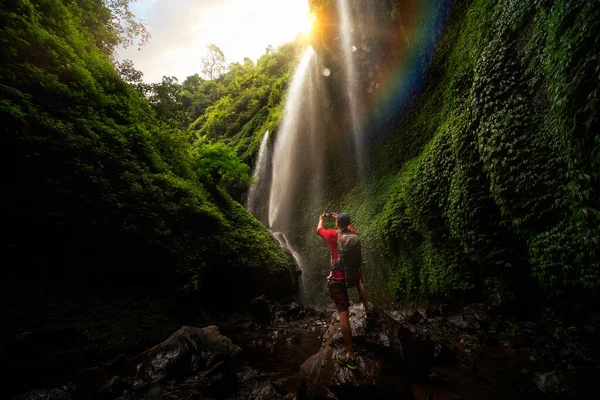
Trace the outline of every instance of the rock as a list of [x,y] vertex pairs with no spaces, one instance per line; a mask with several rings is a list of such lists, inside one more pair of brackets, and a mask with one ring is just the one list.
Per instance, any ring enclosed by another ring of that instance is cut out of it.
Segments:
[[412,309],[407,315],[407,321],[412,324],[417,324],[421,323],[425,321],[425,317],[416,309]]
[[546,394],[559,394],[569,390],[566,383],[566,379],[557,371],[551,371],[553,372],[536,374],[535,375],[533,380],[540,390]]
[[256,385],[249,396],[248,400],[275,400],[283,398],[278,394],[274,386],[270,383],[266,383],[261,385]]
[[350,309],[350,322],[353,334],[353,343],[359,367],[354,371],[338,364],[335,357],[338,352],[344,351],[343,341],[339,327],[339,320],[335,312],[329,328],[325,334],[321,349],[304,363],[301,368],[301,383],[297,399],[352,399],[356,398],[401,399],[413,399],[410,382],[414,371],[422,371],[420,367],[414,368],[416,359],[429,360],[428,366],[431,365],[432,349],[429,356],[422,352],[422,347],[409,331],[384,312],[376,308],[372,321],[365,321],[363,307],[354,305]]
[[461,313],[462,319],[466,324],[467,328],[473,331],[484,331],[488,329],[492,322],[492,321],[486,312],[485,306],[482,304],[473,304],[464,308],[463,312]]
[[194,281],[190,282],[182,287],[178,289],[177,293],[180,295],[190,295],[198,292],[199,288],[199,279],[195,279]]
[[102,369],[110,370],[122,367],[128,362],[128,358],[126,354],[123,353],[109,360],[103,364]]
[[314,316],[318,314],[318,311],[314,307],[299,305],[296,301],[288,304],[282,305],[277,308],[274,314],[274,319],[277,321],[283,321],[287,322],[296,321],[310,316]]
[[146,351],[137,357],[138,363],[136,378],[136,386],[140,386],[144,383],[154,383],[187,376],[200,372],[202,376],[206,376],[214,372],[241,349],[231,342],[229,338],[222,336],[216,326],[211,326],[204,328],[197,328],[184,326],[160,344]]
[[515,295],[507,292],[496,292],[489,296],[484,304],[486,312],[491,316],[501,315],[512,316],[517,308]]
[[443,317],[449,317],[452,312],[452,311],[451,307],[447,304],[440,304],[438,308],[439,315]]
[[457,363],[457,357],[455,352],[448,344],[444,343],[435,343],[433,349],[433,361],[434,365],[439,366],[444,366]]
[[69,400],[73,397],[69,392],[59,389],[44,390],[38,389],[20,395],[14,398],[14,400]]
[[441,316],[441,315],[438,309],[434,310],[430,308],[427,308],[424,313],[423,315],[425,318],[426,319],[431,319],[436,318]]
[[271,322],[272,318],[269,302],[266,296],[262,295],[251,302],[249,311],[254,321],[260,324],[267,324]]
[[128,387],[127,383],[123,381],[121,377],[117,375],[107,382],[101,389],[99,393],[101,398],[114,398],[123,393],[124,390]]

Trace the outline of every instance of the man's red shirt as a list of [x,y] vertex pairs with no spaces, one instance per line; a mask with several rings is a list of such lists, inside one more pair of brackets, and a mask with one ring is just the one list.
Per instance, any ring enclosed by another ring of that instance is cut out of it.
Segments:
[[[331,264],[338,260],[338,251],[337,246],[338,238],[338,234],[336,230],[320,228],[317,229],[317,234],[323,238],[329,247],[331,254]],[[344,281],[344,276],[343,271],[339,269],[335,269],[337,270],[331,271],[327,279],[334,281]],[[356,271],[358,272],[353,276],[348,277],[349,280],[359,280],[361,276],[360,271]],[[349,226],[347,229],[353,233],[357,234],[357,231],[353,228]]]

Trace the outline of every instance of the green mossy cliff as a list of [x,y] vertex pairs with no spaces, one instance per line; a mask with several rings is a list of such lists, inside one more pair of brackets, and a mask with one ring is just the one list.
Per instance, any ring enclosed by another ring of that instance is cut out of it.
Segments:
[[[26,285],[30,279],[50,285],[72,282],[89,287],[92,292],[99,287],[126,287],[130,284],[169,287],[173,290],[199,276],[201,296],[210,300],[212,306],[237,306],[262,293],[281,298],[292,293],[292,258],[281,250],[271,234],[227,194],[217,187],[201,184],[195,170],[198,164],[185,134],[158,121],[146,99],[121,79],[105,49],[116,38],[105,30],[113,17],[102,1],[85,2],[52,0],[36,1],[19,0],[4,3],[0,12],[0,155],[3,187],[1,203],[3,230],[0,279],[7,288]],[[11,290],[2,292],[10,297]]]
[[342,202],[345,210],[355,215],[366,243],[374,283],[388,282],[387,288],[377,294],[401,299],[446,299],[501,290],[508,290],[531,294],[541,292],[550,297],[570,296],[571,301],[596,295],[600,282],[599,230],[600,136],[598,95],[600,86],[600,3],[585,1],[473,1],[455,1],[431,64],[423,88],[414,105],[387,127],[371,151],[373,183],[358,189]]

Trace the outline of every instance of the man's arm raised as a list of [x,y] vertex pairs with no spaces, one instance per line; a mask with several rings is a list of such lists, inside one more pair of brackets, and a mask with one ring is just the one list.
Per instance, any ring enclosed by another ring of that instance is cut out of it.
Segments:
[[325,213],[321,214],[323,215],[320,215],[318,224],[317,229],[317,235],[319,230],[319,229],[323,228],[323,225],[325,217]]

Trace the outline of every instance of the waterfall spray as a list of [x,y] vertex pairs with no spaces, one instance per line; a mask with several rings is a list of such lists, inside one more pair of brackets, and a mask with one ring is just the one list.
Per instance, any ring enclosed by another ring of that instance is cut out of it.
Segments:
[[306,51],[293,77],[285,103],[284,114],[275,142],[273,154],[273,173],[269,201],[269,226],[273,229],[280,230],[287,221],[289,209],[292,202],[293,186],[299,171],[296,167],[299,156],[298,148],[302,145],[300,133],[306,122],[311,116],[307,114],[304,105],[308,93],[306,93],[310,78],[308,75],[313,71],[309,67],[315,53],[310,46]]
[[261,195],[266,184],[268,162],[269,160],[269,152],[268,143],[269,131],[267,130],[263,136],[253,174],[255,182],[250,188],[247,196],[246,209],[256,217],[258,209],[257,198]]
[[358,51],[359,46],[355,42],[356,38],[354,37],[351,11],[349,7],[348,0],[337,0],[337,2],[341,24],[341,33],[342,51],[344,58],[344,70],[346,82],[346,97],[350,119],[352,132],[354,143],[354,149],[359,171],[359,175],[362,179],[364,166],[363,153],[363,134],[360,120],[358,103],[359,101],[359,79],[356,69],[355,53]]

